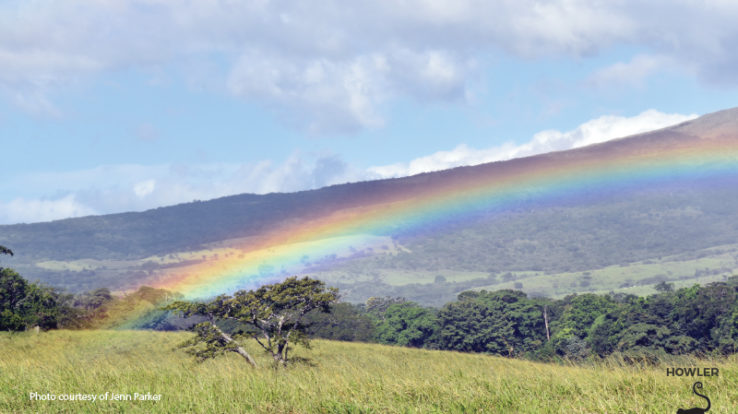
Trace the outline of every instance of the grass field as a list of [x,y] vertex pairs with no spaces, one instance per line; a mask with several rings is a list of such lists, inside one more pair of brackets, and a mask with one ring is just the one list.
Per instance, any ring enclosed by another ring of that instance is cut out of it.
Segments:
[[[680,254],[571,272],[546,272],[538,270],[485,271],[480,263],[475,271],[455,268],[391,267],[394,262],[388,259],[412,252],[389,237],[361,235],[354,239],[348,238],[341,243],[347,249],[336,257],[346,258],[357,252],[365,256],[325,269],[318,267],[309,271],[309,276],[320,279],[331,285],[340,285],[342,290],[350,293],[343,299],[355,302],[363,302],[370,296],[402,296],[421,303],[439,307],[452,300],[462,291],[471,289],[482,290],[518,289],[532,295],[560,298],[573,293],[593,292],[598,293],[616,292],[643,295],[655,293],[654,286],[661,281],[673,282],[676,288],[719,281],[738,273],[738,244],[727,244]],[[237,257],[243,253],[234,247],[248,240],[244,238],[214,243],[202,249],[129,260],[106,260],[84,259],[65,261],[16,262],[12,265],[23,274],[34,275],[39,271],[60,272],[65,276],[54,279],[54,286],[72,290],[97,286],[112,287],[117,293],[138,287],[138,283],[153,284],[167,273],[186,273],[189,267],[206,260]],[[127,287],[120,284],[121,273],[136,274]],[[436,282],[438,277],[443,281],[457,285],[444,285]],[[357,251],[352,245],[366,247]]]
[[[522,283],[524,291],[557,298],[570,294],[588,291],[598,293],[619,292],[640,295],[654,294],[656,290],[652,288],[659,281],[653,281],[654,277],[674,284],[676,288],[719,281],[738,273],[738,253],[733,251],[709,257],[692,259],[681,259],[677,257],[667,257],[663,259],[632,263],[626,266],[610,266],[585,272],[558,273],[548,274],[541,272],[511,272],[516,280],[475,288],[489,290],[514,289],[516,282]],[[586,274],[587,284],[583,283]],[[705,274],[698,274],[702,270]]]
[[[735,413],[738,406],[738,359],[690,361],[655,367],[622,366],[613,363],[584,366],[545,364],[480,355],[422,350],[366,344],[314,341],[312,350],[299,349],[295,355],[310,359],[283,369],[273,369],[264,355],[249,347],[261,365],[254,370],[235,355],[198,364],[181,351],[171,349],[191,334],[138,331],[54,331],[40,334],[0,334],[0,413],[111,413],[115,412],[158,413],[457,413],[675,413],[677,408],[704,407],[704,402],[691,394],[692,378],[666,377],[665,366],[702,366],[720,368],[720,376],[702,379],[704,391],[712,400],[711,413]],[[42,394],[108,394],[108,401],[30,401],[31,392]],[[160,401],[111,401],[113,393],[121,395],[160,395]]]
[[[347,262],[332,271],[322,270],[311,271],[310,275],[331,284],[340,285],[342,289],[351,292],[345,299],[356,302],[364,302],[368,296],[402,296],[426,305],[439,307],[448,302],[455,300],[457,294],[465,290],[488,290],[513,289],[525,291],[528,295],[561,298],[572,293],[608,293],[613,292],[640,295],[655,294],[654,286],[663,281],[671,283],[677,288],[726,280],[730,276],[738,274],[738,244],[727,244],[697,251],[573,272],[549,272],[529,270],[515,270],[493,273],[482,271],[467,271],[456,269],[412,269],[383,267],[383,255],[377,255]],[[442,281],[458,285],[439,284],[436,280],[441,275]]]

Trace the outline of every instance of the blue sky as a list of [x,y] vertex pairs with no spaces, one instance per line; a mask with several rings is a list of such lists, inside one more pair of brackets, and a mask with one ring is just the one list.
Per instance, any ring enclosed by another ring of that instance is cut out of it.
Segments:
[[245,192],[295,191],[344,182],[397,176],[571,148],[669,125],[706,113],[737,106],[738,80],[738,3],[727,1],[550,1],[400,0],[295,2],[262,0],[246,2],[222,1],[105,0],[19,1],[0,1],[0,142],[4,161],[0,165],[0,224],[42,221],[85,215],[137,210]]

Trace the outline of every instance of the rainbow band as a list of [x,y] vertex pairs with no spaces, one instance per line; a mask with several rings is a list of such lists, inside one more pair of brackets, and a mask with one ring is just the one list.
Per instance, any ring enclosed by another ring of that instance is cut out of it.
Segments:
[[356,195],[341,208],[255,236],[253,241],[239,246],[243,255],[204,262],[151,281],[149,285],[183,293],[187,299],[205,298],[278,280],[286,275],[299,273],[305,266],[305,257],[311,261],[328,259],[334,255],[345,255],[349,246],[364,248],[370,244],[376,235],[392,236],[442,226],[449,221],[472,220],[476,214],[488,211],[502,211],[520,202],[548,203],[592,193],[620,191],[639,187],[693,179],[738,177],[738,140],[731,134],[719,134],[706,138],[697,138],[676,132],[672,129],[600,144],[576,150],[457,169],[380,182],[368,193]]

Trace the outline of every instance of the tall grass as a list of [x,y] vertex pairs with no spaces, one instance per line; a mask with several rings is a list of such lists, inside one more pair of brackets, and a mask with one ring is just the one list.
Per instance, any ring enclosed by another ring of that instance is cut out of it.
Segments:
[[[643,367],[612,362],[588,366],[546,364],[481,355],[422,350],[366,344],[314,341],[312,350],[298,349],[293,355],[310,361],[296,363],[286,369],[274,369],[265,355],[250,343],[249,350],[261,365],[254,370],[235,354],[198,364],[181,351],[172,349],[191,334],[138,331],[54,331],[46,333],[0,334],[0,413],[98,413],[103,412],[168,413],[498,413],[673,413],[678,409],[705,405],[691,394],[692,378],[666,377],[665,366]],[[713,401],[711,413],[736,413],[738,404],[738,359],[693,361],[699,366],[719,367],[719,377],[701,378],[705,392]],[[161,394],[161,401],[30,401],[30,392],[58,394],[65,393],[102,394],[109,392],[121,394]]]

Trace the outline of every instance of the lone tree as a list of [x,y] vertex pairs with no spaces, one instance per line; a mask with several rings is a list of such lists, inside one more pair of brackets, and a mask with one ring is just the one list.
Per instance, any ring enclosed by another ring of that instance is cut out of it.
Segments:
[[254,291],[238,291],[231,296],[222,295],[206,303],[176,301],[163,309],[179,311],[185,316],[204,316],[208,319],[193,328],[197,336],[181,345],[191,354],[201,361],[228,352],[239,353],[251,366],[256,366],[254,359],[244,350],[239,341],[244,338],[254,338],[261,347],[272,356],[275,363],[286,366],[290,343],[300,343],[309,347],[309,341],[302,320],[305,314],[315,309],[328,312],[330,305],[338,300],[337,288],[327,288],[323,282],[305,277],[301,279],[292,276],[281,283],[263,286]]

